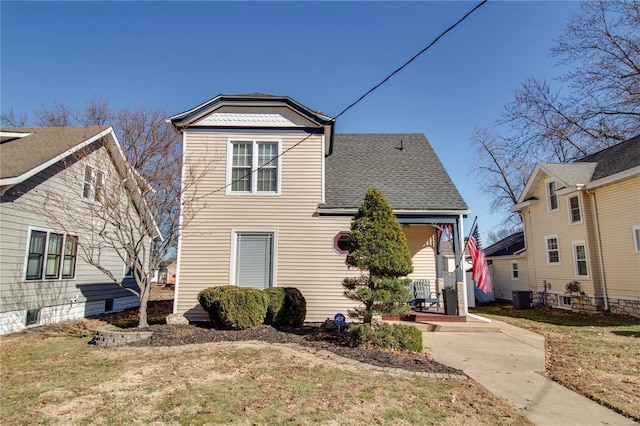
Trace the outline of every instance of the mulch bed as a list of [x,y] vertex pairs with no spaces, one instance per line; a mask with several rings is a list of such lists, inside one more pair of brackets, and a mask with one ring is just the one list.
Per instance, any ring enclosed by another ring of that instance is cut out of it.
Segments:
[[257,341],[271,343],[289,343],[312,348],[316,350],[324,349],[339,355],[377,366],[397,368],[410,371],[456,374],[465,374],[461,371],[430,360],[425,354],[390,350],[377,348],[355,347],[350,342],[348,333],[322,329],[319,325],[308,325],[297,328],[276,328],[264,325],[245,330],[221,330],[194,325],[174,325],[158,324],[149,326],[148,330],[153,332],[153,336],[147,340],[131,343],[130,346],[172,346],[203,343],[220,342]]
[[[163,323],[151,325],[143,331],[153,331],[151,339],[130,343],[129,346],[173,346],[217,342],[260,341],[270,343],[290,343],[319,350],[324,349],[341,356],[378,366],[403,369],[408,371],[465,375],[462,371],[433,361],[425,354],[368,347],[357,347],[353,345],[344,329],[340,332],[333,330],[326,330],[318,324],[312,324],[301,327],[286,327],[276,328],[264,325],[245,330],[223,330],[211,328],[206,325],[166,325],[163,320],[172,310],[172,300],[151,300],[148,306],[149,321]],[[136,307],[122,312],[101,316],[99,319],[120,327],[137,322],[138,312]]]

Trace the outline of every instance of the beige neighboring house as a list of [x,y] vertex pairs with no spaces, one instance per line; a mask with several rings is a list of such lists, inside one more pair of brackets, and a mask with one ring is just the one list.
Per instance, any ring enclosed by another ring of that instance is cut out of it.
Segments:
[[[465,203],[424,135],[420,134],[336,134],[334,120],[285,96],[251,95],[220,95],[168,120],[183,136],[185,174],[206,164],[214,165],[200,185],[186,192],[189,198],[195,190],[203,208],[184,227],[179,243],[174,313],[186,315],[191,321],[205,321],[209,319],[197,302],[198,291],[211,286],[234,285],[260,288],[285,286],[299,288],[307,302],[307,321],[322,321],[339,313],[346,313],[355,303],[343,296],[342,279],[360,273],[345,266],[351,221],[369,187],[378,187],[390,203],[406,235],[415,270],[411,277],[428,279],[442,288],[444,259],[439,249],[441,230],[451,227],[455,242],[454,253],[459,251],[462,219],[469,213]],[[459,267],[456,282],[463,282],[462,271]],[[461,312],[465,312],[464,299],[460,298]]]
[[[123,182],[119,179],[129,168],[112,128],[101,126],[89,127],[23,128],[0,128],[0,188],[1,192],[0,211],[0,335],[29,327],[118,311],[139,305],[139,298],[115,284],[103,273],[93,266],[83,261],[82,250],[95,235],[86,235],[73,225],[91,219],[87,207],[91,203],[99,203],[99,193]],[[107,248],[101,248],[99,255],[103,266],[128,286],[135,286],[135,280],[125,278],[126,268],[120,256]],[[70,207],[60,210],[51,202],[54,197]],[[61,219],[52,221],[52,214]]]
[[[534,302],[581,312],[607,311],[640,316],[640,135],[624,142],[571,163],[540,163],[536,165],[517,204],[511,209],[522,216],[526,241],[529,287],[536,295]],[[569,283],[578,282],[578,287],[572,287]]]
[[490,267],[493,285],[493,292],[496,299],[512,301],[513,291],[530,291],[528,277],[528,268],[524,236],[524,232],[520,231],[508,236],[484,249],[486,258]]

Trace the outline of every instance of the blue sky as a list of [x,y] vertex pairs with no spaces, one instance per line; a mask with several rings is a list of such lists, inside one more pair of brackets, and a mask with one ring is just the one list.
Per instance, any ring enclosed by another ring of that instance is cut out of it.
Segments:
[[[107,98],[113,107],[158,106],[173,114],[182,112],[220,94],[261,92],[289,96],[311,108],[334,116],[420,50],[474,6],[475,2],[4,2],[0,3],[1,62],[0,67],[0,109],[27,113],[55,101],[80,109],[89,97]],[[548,51],[572,14],[580,11],[578,2],[523,2],[489,1],[417,60],[339,119],[335,130],[340,133],[420,132],[426,135],[472,211],[468,226],[476,215],[483,235],[500,227],[501,216],[489,212],[489,199],[477,189],[481,184],[470,172],[475,157],[469,142],[475,127],[493,126],[504,104],[512,100],[514,91],[529,76],[550,78],[561,73]]]

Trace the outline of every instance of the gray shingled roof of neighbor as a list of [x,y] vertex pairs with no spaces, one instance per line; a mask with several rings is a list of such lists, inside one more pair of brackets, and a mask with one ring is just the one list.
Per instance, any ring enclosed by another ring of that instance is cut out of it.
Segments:
[[[414,134],[335,134],[333,152],[326,160],[326,188],[324,208],[358,208],[362,202],[368,188],[375,187],[380,190],[393,208],[403,210],[461,210],[466,211],[468,207],[424,135]],[[402,140],[404,149],[400,149]]]
[[94,136],[109,128],[108,126],[88,126],[86,127],[57,127],[35,128],[1,128],[2,132],[25,133],[33,133],[28,136],[10,140],[0,143],[0,179],[18,177],[31,170],[62,154]]
[[597,180],[635,167],[640,166],[640,134],[626,141],[600,151],[580,159],[576,162],[597,162],[597,166],[591,180]]
[[561,181],[568,186],[590,182],[597,165],[594,163],[539,163],[542,168],[553,176]]
[[524,233],[521,231],[508,236],[486,248],[484,251],[486,257],[506,256],[513,255],[518,252],[525,248]]

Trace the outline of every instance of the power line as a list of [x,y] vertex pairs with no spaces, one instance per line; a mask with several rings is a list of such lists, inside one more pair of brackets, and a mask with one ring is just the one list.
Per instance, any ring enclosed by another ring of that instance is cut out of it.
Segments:
[[[441,33],[430,43],[398,68],[388,75],[380,82],[374,86],[330,120],[329,123],[335,123],[337,119],[363,100],[370,94],[384,84],[394,76],[437,43],[441,38],[460,24],[468,17],[487,2],[489,0],[483,0],[469,11],[457,21]],[[314,130],[305,137],[273,158],[268,162],[255,169],[250,170],[247,174],[211,192],[211,194],[224,190],[235,183],[242,180],[272,163],[277,160],[285,154],[298,146],[312,136],[319,133],[322,128],[314,129]]]

